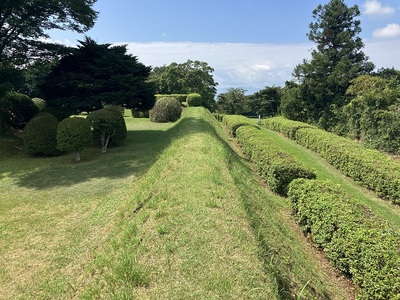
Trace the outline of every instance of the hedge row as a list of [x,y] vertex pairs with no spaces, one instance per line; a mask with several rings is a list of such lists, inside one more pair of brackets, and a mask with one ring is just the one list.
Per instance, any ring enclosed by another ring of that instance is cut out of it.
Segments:
[[284,196],[286,195],[288,186],[291,181],[296,178],[315,178],[316,176],[314,172],[304,166],[289,154],[281,150],[277,144],[265,136],[259,129],[252,126],[241,126],[236,131],[237,139],[243,150],[255,164],[260,174],[266,182],[271,190],[279,194]]
[[161,98],[167,97],[171,97],[176,99],[181,103],[186,102],[186,97],[187,99],[188,94],[156,94],[155,97],[156,97],[156,101],[160,99]]
[[290,120],[280,116],[276,116],[278,117],[272,117],[265,120],[265,125],[268,129],[279,132],[291,139],[295,139],[295,134],[298,129],[303,128],[317,128],[313,126],[302,122]]
[[251,120],[244,116],[240,115],[223,115],[222,119],[222,123],[228,128],[230,134],[234,137],[236,136],[236,131],[239,127],[247,125],[259,128],[258,126],[254,124]]
[[288,196],[291,201],[293,210],[297,221],[305,232],[311,235],[312,240],[317,246],[322,248],[328,257],[336,267],[351,278],[357,287],[357,299],[400,299],[400,234],[398,230],[392,227],[385,221],[372,214],[370,210],[350,197],[339,187],[329,182],[324,182],[316,180],[296,179],[289,186]]
[[[379,196],[396,204],[400,204],[400,164],[379,151],[368,149],[361,145],[350,140],[311,126],[306,124],[302,127],[299,127],[298,122],[289,121],[282,118],[281,119],[273,118],[275,123],[280,122],[285,125],[281,125],[284,135],[288,132],[295,132],[293,136],[297,142],[299,144],[313,150],[346,175],[370,189],[376,192]],[[272,128],[270,125],[272,121],[267,121],[268,128]],[[279,128],[276,124],[274,128]]]

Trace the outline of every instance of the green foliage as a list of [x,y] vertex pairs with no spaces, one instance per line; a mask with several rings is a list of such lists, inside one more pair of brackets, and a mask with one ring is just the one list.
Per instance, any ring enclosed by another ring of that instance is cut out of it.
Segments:
[[294,75],[300,82],[301,105],[300,109],[305,113],[306,122],[317,124],[324,129],[333,128],[336,124],[336,110],[347,103],[345,94],[351,80],[358,76],[372,71],[374,67],[362,51],[364,45],[362,39],[358,36],[361,31],[360,22],[357,18],[360,14],[358,6],[348,7],[343,0],[331,0],[328,4],[318,6],[313,12],[313,17],[316,21],[311,23],[308,38],[317,44],[317,48],[311,51],[311,60],[306,60],[295,68]]
[[373,190],[382,198],[392,201],[393,203],[400,204],[400,164],[394,160],[376,150],[371,150],[366,148],[360,144],[328,132],[319,129],[307,128],[300,128],[296,133],[296,141],[300,144],[314,151],[323,157],[331,164],[356,181]]
[[33,117],[27,124],[24,130],[23,135],[25,150],[28,154],[35,155],[56,155],[61,154],[57,147],[57,129],[59,122],[55,117],[50,114],[40,114],[40,113]]
[[145,111],[140,111],[133,109],[131,109],[131,114],[133,118],[149,118],[149,110]]
[[26,95],[14,92],[7,92],[4,96],[0,98],[0,132],[5,131],[10,128],[19,129],[23,129],[27,123],[39,110],[32,100]]
[[245,94],[246,90],[239,88],[228,88],[227,92],[219,94],[217,97],[217,102],[216,104],[218,112],[223,114],[236,115],[243,114],[248,112],[248,109],[246,105],[246,98]]
[[279,131],[290,137],[294,138],[297,143],[317,153],[328,161],[332,165],[351,178],[376,192],[382,198],[392,201],[393,203],[400,204],[400,163],[390,158],[386,155],[376,150],[367,149],[361,144],[314,127],[307,124],[276,117],[266,120],[266,126],[273,130]]
[[400,276],[398,276],[400,261],[400,235],[398,230],[392,227],[388,223],[372,214],[369,209],[349,197],[340,187],[327,182],[323,182],[314,180],[296,179],[289,186],[288,196],[291,201],[293,210],[297,221],[305,232],[311,235],[312,240],[315,245],[322,248],[329,258],[337,268],[350,277],[358,288],[358,299],[397,299],[400,294]]
[[280,116],[276,117],[274,117],[265,119],[265,125],[268,129],[279,132],[283,134],[287,137],[291,139],[295,139],[295,135],[298,129],[303,128],[317,128],[315,127],[310,125],[302,122],[290,120]]
[[85,147],[90,146],[93,142],[93,137],[90,125],[86,119],[78,117],[73,117],[62,120],[58,126],[57,133],[57,143],[58,147],[61,151],[74,152],[75,156],[75,161],[80,161],[80,153]]
[[154,106],[149,113],[150,121],[158,123],[171,122],[175,122],[181,117],[182,109],[180,102],[176,98],[172,97],[165,97],[157,100]]
[[216,86],[219,84],[215,82],[212,73],[215,71],[205,62],[188,60],[184,63],[179,64],[174,62],[167,66],[155,67],[152,71],[150,79],[156,86],[157,93],[166,95],[175,94],[182,94],[197,93],[203,96],[203,106],[211,110],[214,110],[215,103],[214,98],[216,94]]
[[203,102],[202,97],[200,94],[196,93],[191,93],[187,95],[186,101],[188,105],[189,106],[191,107],[202,106]]
[[40,98],[34,97],[36,98],[32,98],[32,100],[37,107],[38,107],[39,111],[43,110],[46,106],[46,104],[45,100],[44,100]]
[[71,55],[63,57],[46,77],[40,87],[48,106],[56,108],[64,112],[68,115],[77,114],[84,111],[89,112],[102,108],[106,105],[118,105],[127,108],[145,111],[154,106],[154,85],[147,80],[152,68],[141,64],[136,57],[128,54],[126,45],[120,46],[111,46],[111,44],[98,44],[90,38],[86,38]]
[[13,61],[19,64],[24,62],[31,56],[36,58],[41,54],[49,54],[48,51],[58,46],[44,42],[40,42],[40,39],[48,37],[47,31],[52,29],[71,30],[82,33],[90,29],[94,24],[97,14],[92,7],[97,0],[58,1],[54,0],[43,1],[39,0],[24,1],[22,0],[14,0],[12,1],[2,1],[0,8],[0,40],[0,61]]
[[181,103],[186,102],[186,97],[187,99],[188,94],[156,94],[155,97],[156,97],[156,101],[160,99],[161,98],[167,97],[171,97],[175,98]]
[[244,126],[254,126],[258,128],[258,126],[254,124],[251,120],[244,116],[238,115],[223,115],[222,119],[222,123],[228,128],[230,134],[234,137],[236,136],[236,132],[239,127]]
[[267,117],[276,115],[279,111],[281,100],[282,88],[274,86],[270,87],[267,87],[247,97],[246,98],[247,106],[250,111],[255,114],[260,115]]
[[350,103],[343,107],[340,115],[341,121],[336,130],[341,134],[361,141],[367,146],[389,152],[396,153],[400,153],[400,90],[397,79],[387,80],[380,77],[364,75],[359,77],[353,81],[346,94],[354,96]]
[[123,140],[127,137],[127,130],[125,121],[122,115],[117,111],[113,109],[108,108],[104,108],[92,112],[86,117],[93,130],[93,137],[95,144],[100,145],[104,154],[106,152],[108,145],[117,144]]
[[105,107],[104,108],[108,109],[113,110],[119,113],[123,116],[124,116],[125,111],[124,107],[120,105],[107,104],[103,106]]
[[268,185],[271,190],[281,195],[286,195],[289,183],[296,178],[307,178],[311,179],[316,177],[315,173],[299,162],[293,157],[280,148],[276,143],[267,137],[257,128],[250,126],[241,126],[236,130],[237,139],[243,150],[249,157],[252,162],[256,165],[258,171]]

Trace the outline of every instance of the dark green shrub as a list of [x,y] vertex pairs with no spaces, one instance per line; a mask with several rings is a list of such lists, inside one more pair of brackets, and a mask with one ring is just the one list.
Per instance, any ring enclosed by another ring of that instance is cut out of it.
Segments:
[[57,128],[59,123],[57,119],[53,116],[49,114],[44,115],[35,116],[28,122],[25,128],[23,133],[23,137],[25,149],[28,154],[35,155],[58,155],[61,153],[57,147]]
[[191,94],[187,95],[186,101],[189,107],[203,106],[203,101],[201,95],[197,93],[189,93]]
[[257,128],[259,128],[257,125],[248,118],[244,116],[240,115],[223,115],[222,119],[222,123],[228,128],[230,134],[234,137],[236,136],[236,131],[239,127],[244,126],[253,126]]
[[35,104],[28,96],[20,93],[12,92],[7,92],[4,96],[0,98],[0,123],[2,130],[0,128],[0,131],[4,131],[10,128],[19,129],[23,129],[27,123],[35,114],[39,112],[39,108]]
[[90,146],[93,142],[93,137],[91,129],[89,122],[85,119],[80,117],[74,117],[65,119],[58,124],[57,135],[57,142],[58,148],[62,151],[70,152],[74,152],[76,162],[81,161],[80,153],[85,147]]
[[357,299],[399,299],[400,291],[400,278],[399,274],[400,260],[400,234],[398,230],[382,219],[372,214],[369,208],[352,199],[345,191],[338,186],[331,183],[314,180],[296,179],[289,186],[288,196],[297,221],[305,232],[310,235],[314,244],[323,249],[328,257],[338,269],[351,278],[357,287],[358,292]]
[[148,109],[147,111],[141,111],[133,109],[131,109],[131,114],[133,118],[149,118],[149,113]]
[[99,110],[91,112],[87,117],[89,123],[93,130],[93,137],[95,144],[100,145],[104,154],[106,152],[108,145],[115,145],[119,143],[127,137],[127,130],[124,118],[119,112],[113,109],[104,108]]
[[125,112],[125,108],[121,105],[117,105],[107,104],[102,107],[105,108],[109,109],[114,110],[119,113],[123,116],[124,116]]
[[291,181],[297,178],[307,178],[311,179],[316,177],[315,173],[296,160],[296,159],[284,151],[280,149],[278,145],[267,137],[257,128],[250,126],[241,126],[236,130],[237,139],[243,150],[249,157],[252,162],[256,165],[258,171],[268,185],[271,190],[281,195],[286,195],[288,187]]
[[154,106],[149,113],[150,121],[158,123],[169,122],[173,122],[177,121],[180,117],[182,112],[182,108],[180,102],[174,98],[165,97],[157,100]]

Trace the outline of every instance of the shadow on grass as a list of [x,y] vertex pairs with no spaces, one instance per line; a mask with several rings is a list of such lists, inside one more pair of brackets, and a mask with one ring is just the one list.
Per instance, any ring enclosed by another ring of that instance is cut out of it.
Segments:
[[0,179],[6,176],[17,178],[16,184],[21,187],[36,189],[41,190],[58,187],[69,186],[98,178],[118,179],[134,175],[139,176],[148,170],[157,159],[158,155],[176,138],[186,135],[201,131],[203,132],[211,131],[213,127],[203,120],[193,117],[184,117],[173,126],[167,130],[146,130],[128,131],[128,137],[121,145],[109,148],[106,154],[101,154],[99,148],[93,148],[85,149],[82,154],[82,161],[78,163],[73,162],[74,159],[72,154],[67,154],[57,157],[31,157],[27,156],[22,153],[10,156],[4,158],[6,163],[0,162],[1,166],[0,171]]

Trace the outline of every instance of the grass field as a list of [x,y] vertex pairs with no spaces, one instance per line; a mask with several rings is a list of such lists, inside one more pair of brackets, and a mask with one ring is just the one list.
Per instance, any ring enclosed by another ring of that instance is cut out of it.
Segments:
[[22,154],[20,142],[14,138],[0,138],[0,187],[2,195],[0,202],[0,299],[350,299],[354,298],[350,284],[333,271],[320,254],[310,246],[293,221],[287,200],[271,193],[262,185],[246,160],[233,150],[227,135],[204,108],[188,108],[178,123],[154,124],[146,120],[127,117],[128,138],[123,145],[109,149],[107,154],[100,154],[100,149],[90,148],[82,152],[82,163],[75,164],[72,153],[53,158],[32,158]]

